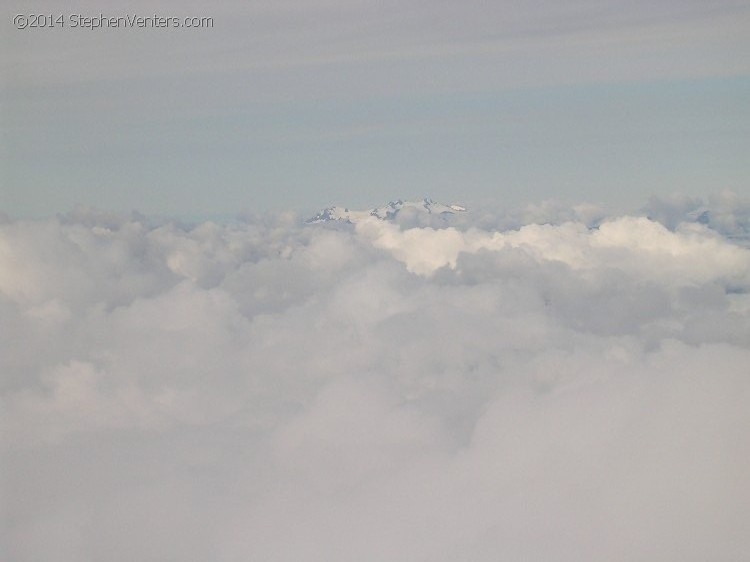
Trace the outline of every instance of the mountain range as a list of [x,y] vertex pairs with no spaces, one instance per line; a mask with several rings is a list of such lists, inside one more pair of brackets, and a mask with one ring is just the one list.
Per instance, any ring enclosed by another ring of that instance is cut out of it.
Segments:
[[306,221],[308,224],[332,222],[338,222],[351,223],[371,217],[383,220],[395,220],[400,213],[410,213],[436,215],[446,217],[458,213],[466,212],[466,208],[458,205],[446,205],[427,198],[416,201],[409,201],[399,200],[390,202],[386,205],[368,210],[352,210],[348,208],[337,206],[328,207]]

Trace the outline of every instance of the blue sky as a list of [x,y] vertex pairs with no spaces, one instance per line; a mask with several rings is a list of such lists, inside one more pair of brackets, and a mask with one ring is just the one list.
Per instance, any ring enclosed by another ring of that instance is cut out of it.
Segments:
[[[197,2],[75,2],[61,10],[56,2],[5,2],[1,10],[0,101],[0,210],[15,216],[46,215],[84,205],[115,210],[180,215],[212,215],[250,208],[308,210],[334,203],[369,207],[393,198],[424,196],[459,203],[540,201],[548,198],[638,206],[650,195],[676,192],[697,195],[728,189],[750,194],[750,5],[746,2],[540,2],[512,3],[384,2],[316,0],[309,2],[223,2],[219,7]],[[43,13],[111,16],[141,15],[214,17],[212,29],[13,29],[14,14]]]

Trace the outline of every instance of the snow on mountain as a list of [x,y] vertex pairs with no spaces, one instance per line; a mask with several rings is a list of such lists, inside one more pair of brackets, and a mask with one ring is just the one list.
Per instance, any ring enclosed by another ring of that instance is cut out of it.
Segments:
[[333,206],[323,210],[305,222],[309,224],[330,222],[335,221],[349,223],[353,223],[369,217],[373,217],[383,220],[394,220],[401,212],[408,212],[420,214],[439,215],[445,217],[467,211],[464,207],[457,205],[446,205],[427,198],[420,201],[407,201],[399,200],[390,202],[386,205],[368,210],[362,210],[358,211],[338,206]]

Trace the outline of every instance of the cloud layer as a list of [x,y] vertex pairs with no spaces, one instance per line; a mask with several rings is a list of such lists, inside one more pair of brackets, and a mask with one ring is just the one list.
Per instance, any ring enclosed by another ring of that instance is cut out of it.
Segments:
[[2,522],[0,554],[5,560],[501,560],[740,560],[750,549],[750,445],[745,432],[750,423],[750,251],[745,243],[750,205],[729,193],[704,202],[691,199],[652,200],[641,216],[611,216],[588,205],[571,209],[549,203],[509,213],[468,213],[452,226],[366,220],[353,225],[307,225],[292,214],[247,217],[235,223],[189,226],[81,210],[49,221],[0,221],[0,363],[2,403]]

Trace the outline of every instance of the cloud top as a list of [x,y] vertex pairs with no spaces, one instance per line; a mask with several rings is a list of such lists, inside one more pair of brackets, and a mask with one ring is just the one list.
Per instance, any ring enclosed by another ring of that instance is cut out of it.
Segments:
[[750,204],[725,193],[706,202],[684,198],[651,201],[641,214],[611,216],[589,205],[570,209],[552,202],[516,211],[461,213],[454,223],[424,225],[367,218],[354,224],[310,225],[288,213],[191,226],[85,211],[38,222],[4,219],[0,224],[0,342],[3,509],[0,555],[7,560],[238,560],[423,560],[740,559],[748,549],[750,447],[747,442],[750,348],[750,251],[745,243]]

